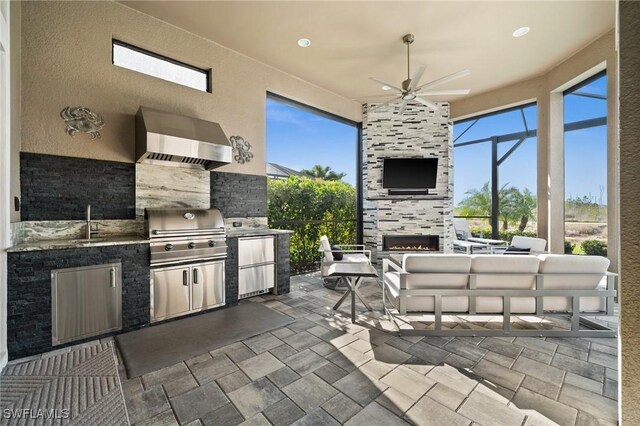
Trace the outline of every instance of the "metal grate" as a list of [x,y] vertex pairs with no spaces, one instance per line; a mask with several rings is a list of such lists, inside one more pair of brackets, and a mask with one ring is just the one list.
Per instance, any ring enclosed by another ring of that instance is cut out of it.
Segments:
[[189,157],[185,157],[182,159],[182,163],[192,164],[195,165],[201,165],[205,166],[206,165],[208,161],[204,159],[194,158]]
[[238,296],[238,299],[242,299],[258,295],[269,293],[271,291],[268,289],[262,289],[264,290],[260,290],[252,292],[242,294]]
[[149,154],[147,158],[152,160],[171,161],[172,161],[173,156],[168,154],[154,153],[153,152]]

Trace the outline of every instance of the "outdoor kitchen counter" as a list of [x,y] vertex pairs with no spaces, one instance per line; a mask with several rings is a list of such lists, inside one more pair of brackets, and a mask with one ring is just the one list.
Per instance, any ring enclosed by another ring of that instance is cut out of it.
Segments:
[[265,235],[280,235],[291,234],[295,231],[287,230],[276,229],[262,228],[227,228],[227,238],[244,237],[258,236]]
[[44,240],[38,241],[31,241],[18,244],[11,247],[6,250],[8,252],[22,252],[65,249],[76,248],[85,248],[107,246],[113,246],[135,244],[147,244],[150,242],[147,238],[137,235],[116,235],[105,237],[95,237],[89,240],[85,239]]

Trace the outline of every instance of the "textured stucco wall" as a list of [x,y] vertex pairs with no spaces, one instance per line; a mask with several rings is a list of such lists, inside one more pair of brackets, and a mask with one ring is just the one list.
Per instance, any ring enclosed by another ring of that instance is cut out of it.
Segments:
[[[114,2],[23,2],[22,11],[22,151],[127,162],[134,162],[134,115],[141,104],[147,106],[219,122],[228,136],[239,135],[253,144],[254,160],[243,165],[233,164],[219,170],[260,175],[265,175],[265,104],[267,90],[283,95],[355,121],[361,121],[361,111],[358,103],[332,93],[173,26]],[[114,66],[111,62],[112,37],[191,64],[213,70],[213,94],[205,93]],[[61,109],[69,105],[87,106],[102,114],[106,123],[101,140],[92,141],[84,134],[72,138],[65,134],[63,122],[59,116]]]
[[620,298],[621,306],[621,362],[622,420],[624,425],[640,425],[640,407],[638,403],[640,392],[640,288],[640,106],[640,46],[638,42],[640,38],[640,2],[622,1],[619,5],[620,97],[620,159],[621,166],[620,179],[621,249],[621,277],[622,281]]

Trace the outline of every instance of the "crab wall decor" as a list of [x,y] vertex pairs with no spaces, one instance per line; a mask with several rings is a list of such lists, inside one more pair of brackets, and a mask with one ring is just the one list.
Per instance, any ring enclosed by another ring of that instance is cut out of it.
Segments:
[[252,147],[250,143],[246,141],[240,136],[231,136],[230,140],[234,153],[234,158],[237,163],[242,164],[246,162],[250,162],[253,157],[253,153],[250,152]]
[[96,113],[85,107],[80,106],[72,107],[66,106],[60,113],[60,115],[65,122],[66,126],[65,130],[71,137],[78,133],[85,133],[90,134],[92,140],[101,137],[100,131],[104,126],[105,124],[100,114]]

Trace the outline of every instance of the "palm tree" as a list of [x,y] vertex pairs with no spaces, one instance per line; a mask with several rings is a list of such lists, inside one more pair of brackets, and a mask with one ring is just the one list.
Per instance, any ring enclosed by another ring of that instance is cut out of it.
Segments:
[[324,167],[320,165],[314,165],[311,169],[305,169],[301,170],[302,174],[308,177],[324,180],[335,181],[340,180],[347,175],[346,173],[338,172],[333,171],[329,166]]
[[520,220],[518,227],[519,231],[522,232],[524,231],[527,225],[530,218],[535,218],[535,210],[537,206],[537,199],[531,192],[527,187],[521,192],[517,190],[517,195],[515,200],[514,209],[514,213],[519,216]]
[[[534,213],[536,206],[536,199],[527,188],[522,192],[517,188],[506,183],[499,190],[499,217],[502,222],[502,230],[506,232],[510,223],[520,222],[518,227],[521,232],[526,228],[529,218],[534,217]],[[479,189],[474,189],[470,190],[465,193],[466,197],[459,203],[460,215],[465,216],[491,216],[492,212],[492,196],[488,181]]]

